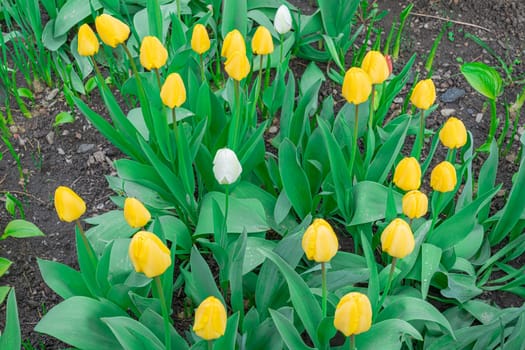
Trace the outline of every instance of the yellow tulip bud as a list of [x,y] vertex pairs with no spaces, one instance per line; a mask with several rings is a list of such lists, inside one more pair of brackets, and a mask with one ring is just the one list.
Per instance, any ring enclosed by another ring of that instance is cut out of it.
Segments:
[[360,104],[367,101],[371,93],[372,87],[372,82],[370,78],[366,72],[362,69],[357,67],[352,67],[345,74],[343,83],[342,88],[342,94],[349,103]]
[[451,148],[459,148],[465,145],[467,141],[467,132],[465,127],[462,121],[454,117],[450,117],[445,123],[439,133],[439,138],[445,147]]
[[135,228],[139,228],[143,227],[150,221],[151,217],[150,213],[145,207],[138,199],[129,197],[124,201],[124,216],[126,221],[131,227]]
[[221,52],[221,56],[227,59],[231,56],[234,52],[239,51],[244,55],[246,55],[246,48],[244,39],[241,33],[236,29],[234,29],[227,34],[224,40]]
[[334,231],[328,222],[323,219],[315,219],[305,232],[302,239],[302,247],[308,259],[318,262],[328,262],[334,257],[338,250],[338,240]]
[[431,173],[431,179],[430,184],[432,188],[436,191],[443,192],[448,192],[453,191],[456,185],[457,181],[456,171],[454,167],[451,163],[447,161],[443,161],[434,168]]
[[141,64],[143,67],[149,70],[158,69],[165,65],[168,58],[168,53],[166,49],[157,37],[153,36],[145,36],[142,41],[140,48],[140,56],[139,56]]
[[194,51],[199,54],[202,54],[209,50],[210,46],[210,41],[207,30],[204,25],[200,24],[196,24],[193,30],[191,40],[191,46]]
[[403,258],[410,254],[413,250],[415,245],[414,237],[411,229],[408,223],[402,219],[396,218],[384,229],[381,235],[381,240],[382,250],[391,256],[397,258]]
[[177,72],[169,74],[161,88],[160,96],[163,104],[171,108],[180,107],[186,100],[186,91],[184,83],[181,77]]
[[402,201],[402,209],[404,214],[411,219],[423,217],[427,213],[428,209],[428,200],[427,196],[423,193],[417,190],[413,190],[408,192],[403,196]]
[[244,53],[240,51],[236,51],[232,53],[228,57],[225,63],[225,70],[230,77],[235,80],[239,81],[243,79],[247,76],[250,71],[250,64],[248,59]]
[[114,48],[123,43],[127,40],[130,34],[130,30],[128,25],[117,19],[107,14],[103,14],[95,18],[95,26],[98,33],[101,39],[105,44]]
[[394,173],[393,181],[396,186],[405,191],[415,190],[419,188],[421,183],[421,169],[419,164],[415,157],[406,157],[400,161],[396,167]]
[[269,30],[263,26],[259,26],[256,31],[252,39],[252,50],[254,54],[260,55],[264,55],[271,54],[274,50],[273,40]]
[[139,231],[132,237],[129,247],[129,256],[136,272],[140,273],[141,272],[149,278],[153,278],[157,276],[162,275],[171,264],[171,260],[170,251],[164,243],[153,233],[145,231]]
[[58,216],[61,221],[70,222],[76,221],[78,219],[85,213],[86,209],[86,205],[83,199],[79,196],[71,189],[68,187],[63,186],[59,186],[55,191],[54,199],[54,203],[56,211]]
[[383,54],[378,51],[369,51],[365,56],[361,65],[361,67],[369,76],[373,84],[380,84],[384,82],[388,78],[390,74],[390,70],[386,59]]
[[211,296],[202,301],[196,310],[193,331],[200,337],[205,340],[212,340],[220,338],[225,332],[226,328],[227,316],[225,308],[221,301],[215,297]]
[[88,24],[84,24],[80,26],[78,33],[78,37],[77,41],[78,43],[77,50],[80,56],[93,56],[98,52],[99,48],[99,43],[98,39],[95,34],[91,28]]
[[425,79],[427,80],[422,80],[417,83],[413,90],[410,100],[413,105],[418,108],[425,110],[429,109],[434,103],[436,98],[436,93],[434,84],[431,79]]
[[342,297],[336,307],[334,318],[334,327],[346,336],[356,335],[367,331],[370,329],[372,322],[372,310],[370,301],[366,295],[358,292],[350,292]]

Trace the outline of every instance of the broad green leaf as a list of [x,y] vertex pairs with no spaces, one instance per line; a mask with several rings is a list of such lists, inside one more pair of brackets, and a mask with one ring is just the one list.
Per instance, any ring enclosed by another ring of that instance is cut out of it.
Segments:
[[224,303],[223,297],[216,285],[215,280],[208,265],[196,247],[193,247],[190,258],[191,275],[186,270],[182,269],[186,282],[185,290],[187,295],[194,299],[195,303],[198,305],[209,296],[214,296]]
[[[11,289],[11,287],[5,286],[0,286],[0,305],[2,305],[9,292]],[[0,334],[1,336],[1,331]]]
[[348,29],[347,27],[351,26],[352,22],[349,19],[354,17],[355,12],[359,6],[360,0],[320,0],[318,2],[323,24],[324,29],[327,34],[332,37],[336,37],[341,33],[345,33]]
[[244,275],[251,271],[264,262],[265,257],[261,250],[273,250],[276,245],[275,241],[272,241],[261,238],[255,237],[248,237],[247,242],[245,254],[244,261],[242,269],[242,274]]
[[225,334],[214,342],[214,350],[231,349],[235,349],[237,340],[239,317],[239,313],[237,312],[228,318],[226,328]]
[[173,243],[175,242],[177,246],[181,247],[184,251],[189,252],[192,246],[192,242],[191,235],[186,224],[176,217],[170,215],[160,216],[157,220],[160,224],[165,237],[165,238]]
[[84,281],[81,274],[77,271],[68,266],[58,262],[40,259],[38,257],[37,262],[42,276],[47,285],[57,294],[64,299],[76,296],[92,296]]
[[452,273],[447,273],[448,283],[448,287],[440,291],[442,295],[448,298],[452,298],[458,300],[461,304],[481,294],[483,291],[476,286],[476,277],[462,274]]
[[83,0],[68,0],[60,9],[55,20],[54,31],[54,36],[61,36],[65,34],[73,27],[81,22],[87,17],[91,15],[91,7],[95,12],[102,7],[102,6],[98,0],[87,1]]
[[105,301],[101,301],[81,296],[76,296],[65,300],[51,309],[43,317],[35,327],[35,331],[50,335],[70,345],[80,349],[88,349],[111,350],[121,348],[121,346],[109,328],[102,320],[102,318],[119,316],[128,317],[126,313],[114,304]]
[[13,350],[21,348],[21,332],[19,322],[17,305],[15,291],[14,289],[11,289],[7,301],[6,318],[4,331],[0,338],[0,349],[11,349]]
[[247,2],[244,0],[224,0],[223,5],[221,30],[221,34],[222,38],[226,37],[227,33],[235,29],[239,30],[242,36],[246,38],[247,30],[248,19],[247,12]]
[[0,239],[4,239],[8,237],[21,238],[25,238],[39,236],[44,236],[44,234],[37,226],[30,222],[20,219],[16,219],[18,220],[13,220],[8,223],[4,230],[4,233]]
[[402,343],[402,339],[409,336],[417,340],[422,340],[421,334],[411,325],[407,322],[401,319],[389,319],[373,324],[370,330],[364,333],[362,333],[356,336],[356,345],[359,350],[369,350],[388,349],[390,350],[401,349]]
[[[152,331],[159,339],[164,339],[165,330],[164,329],[163,320],[162,316],[157,313],[151,309],[147,308],[142,314],[139,321]],[[170,327],[170,331],[172,342],[172,350],[186,350],[190,348],[187,343],[181,335],[172,327]]]
[[106,245],[112,241],[119,238],[129,238],[138,230],[129,226],[124,217],[122,210],[113,210],[97,216],[87,219],[86,222],[94,226],[89,229],[86,233],[86,235],[93,244],[93,247],[97,253],[102,253]]
[[[389,188],[375,182],[367,181],[363,181],[356,184],[353,189],[354,199],[353,207],[356,208],[354,215],[350,223],[353,226],[372,222],[383,219],[385,217],[388,193],[389,193]],[[397,192],[393,192],[394,199],[396,204],[397,212],[401,212],[401,201],[402,195]]]
[[243,285],[243,268],[247,243],[247,236],[246,232],[243,232],[236,241],[231,244],[228,250],[230,257],[230,268],[228,277],[230,285],[230,294],[231,292],[230,302],[233,312],[239,312],[244,315]]
[[279,168],[283,184],[284,191],[287,197],[300,218],[302,219],[312,211],[312,197],[310,191],[310,185],[308,179],[303,169],[298,161],[298,150],[290,140],[286,138],[280,145],[279,150]]
[[1,257],[0,258],[0,277],[6,273],[12,263],[11,261],[5,258]]
[[442,253],[442,250],[434,245],[426,243],[421,244],[421,287],[422,298],[426,299],[429,289],[432,278],[434,274],[438,271]]
[[284,342],[289,349],[300,350],[304,350],[313,349],[305,344],[293,323],[287,318],[279,312],[271,309],[269,311],[273,321]]
[[469,259],[473,257],[478,251],[481,247],[483,243],[484,239],[484,230],[482,225],[476,224],[467,237],[461,241],[457,243],[454,247],[457,256],[462,258]]
[[54,127],[62,125],[68,123],[73,123],[75,119],[74,117],[71,113],[67,112],[61,112],[56,115],[55,120],[53,124]]
[[55,20],[51,18],[46,24],[42,33],[42,44],[50,51],[55,51],[59,50],[62,45],[66,43],[67,39],[67,33],[65,32],[61,35],[55,35]]
[[[487,192],[494,188],[498,167],[499,153],[496,140],[494,138],[490,146],[490,151],[487,160],[483,164],[479,172],[478,181],[478,187],[477,194],[478,196]],[[479,212],[478,216],[481,224],[487,219],[490,209],[489,205]]]
[[462,73],[472,87],[478,92],[484,96],[492,100],[496,100],[499,95],[503,92],[503,82],[498,72],[492,67],[480,62],[472,62],[463,64],[460,68]]
[[121,345],[123,349],[130,350],[140,350],[144,349],[159,350],[164,350],[165,348],[164,344],[157,338],[153,332],[147,328],[141,323],[127,316],[118,316],[114,317],[104,317],[100,320],[105,323],[111,330]]
[[378,322],[390,319],[400,319],[408,322],[421,320],[424,321],[433,322],[437,324],[444,330],[454,338],[454,332],[449,322],[433,305],[426,301],[415,297],[410,297],[396,296],[391,303],[388,304],[379,314],[376,320]]

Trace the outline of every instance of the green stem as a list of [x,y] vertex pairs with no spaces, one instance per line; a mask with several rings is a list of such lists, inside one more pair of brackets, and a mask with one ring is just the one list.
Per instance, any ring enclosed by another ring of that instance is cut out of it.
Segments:
[[350,350],[357,350],[356,347],[355,340],[355,336],[353,333],[350,337]]
[[93,250],[86,236],[79,219],[76,219],[76,224],[79,230],[82,240],[94,269],[96,271],[97,264],[97,259]]
[[234,81],[235,106],[235,111],[232,120],[232,132],[230,140],[230,148],[235,151],[236,150],[238,141],[240,124],[241,119],[240,114],[240,91],[239,81],[235,80]]
[[383,305],[384,301],[388,295],[389,292],[392,285],[394,272],[395,272],[396,262],[397,264],[397,259],[398,258],[394,257],[392,259],[391,266],[388,279],[383,293],[379,302],[378,308],[379,308]]
[[372,85],[371,96],[371,100],[369,108],[369,120],[368,125],[369,129],[372,129],[374,122],[374,114],[375,96],[375,85]]
[[180,0],[176,0],[177,11],[177,15],[179,20],[181,19],[180,2]]
[[326,318],[327,314],[327,294],[326,275],[326,269],[325,262],[321,262],[322,282],[322,312],[323,318]]
[[354,165],[356,154],[357,148],[358,128],[358,122],[359,104],[356,104],[355,107],[354,128],[352,144],[351,154],[349,166],[349,171],[352,177],[353,173]]
[[487,141],[489,145],[491,141],[495,136],[495,135],[497,128],[498,123],[497,114],[496,100],[494,99],[490,99],[491,122],[490,125],[489,133]]
[[172,110],[172,126],[175,137],[176,143],[178,139],[178,129],[176,117],[176,110],[174,107]]
[[227,223],[229,208],[229,184],[225,185],[225,209],[224,214],[223,227],[221,231],[220,243],[221,247],[225,248],[226,247],[228,231],[227,227]]
[[166,298],[165,298],[160,277],[159,275],[154,278],[157,291],[161,304],[162,313],[163,315],[165,335],[165,341],[166,349],[169,350],[171,349],[171,341],[170,326],[169,309]]
[[213,342],[212,340],[208,340],[208,350],[213,350]]
[[282,65],[283,57],[283,51],[284,35],[282,34],[280,34],[280,62]]
[[160,89],[162,89],[161,79],[159,71],[156,67],[154,70],[156,75],[157,81],[159,88]]
[[260,101],[261,106],[262,104],[262,98],[261,100],[262,92],[262,69],[263,59],[263,55],[260,55],[259,58],[259,64],[260,64],[258,76],[259,81],[258,84],[259,88],[256,90],[257,94],[256,98],[256,102],[258,102]]
[[204,67],[203,58],[202,54],[199,54],[200,63],[201,77],[201,81],[204,82],[205,80],[205,76]]

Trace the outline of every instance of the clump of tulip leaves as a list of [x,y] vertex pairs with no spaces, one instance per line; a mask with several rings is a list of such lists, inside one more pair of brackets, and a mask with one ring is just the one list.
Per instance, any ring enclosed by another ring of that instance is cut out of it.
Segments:
[[[101,2],[70,27],[75,37],[78,64],[89,65],[107,109],[99,115],[80,96],[73,99],[78,108],[102,134],[127,156],[114,162],[117,176],[108,176],[108,184],[116,193],[112,200],[122,208],[80,222],[86,205],[68,186],[57,189],[54,205],[61,220],[75,223],[79,271],[54,261],[38,260],[44,280],[64,300],[48,312],[35,328],[80,349],[343,349],[399,349],[403,346],[433,349],[513,347],[524,342],[525,308],[500,309],[478,298],[485,291],[504,290],[524,297],[523,269],[509,263],[525,251],[521,198],[525,192],[523,158],[503,210],[490,212],[491,201],[502,188],[497,182],[498,144],[492,139],[479,174],[473,172],[472,163],[480,154],[459,116],[443,121],[440,130],[427,130],[425,119],[434,113],[436,94],[432,79],[409,82],[416,58],[414,54],[403,67],[382,54],[379,43],[350,52],[354,61],[344,63],[345,52],[355,49],[344,40],[364,30],[348,18],[363,10],[359,1],[319,1],[319,9],[310,16],[276,2],[216,1],[212,3],[177,1],[147,1],[147,7],[133,12]],[[411,108],[394,117],[388,113],[393,100],[408,83],[416,83],[409,99]],[[131,73],[118,89],[108,84],[107,75],[117,64]],[[337,93],[320,100],[319,93],[328,77],[341,87]],[[301,76],[296,76],[290,65],[298,56],[310,62]],[[340,74],[318,62],[331,60],[343,68]],[[131,107],[117,104],[119,94],[132,101]],[[494,254],[492,248],[504,241],[506,245]]]

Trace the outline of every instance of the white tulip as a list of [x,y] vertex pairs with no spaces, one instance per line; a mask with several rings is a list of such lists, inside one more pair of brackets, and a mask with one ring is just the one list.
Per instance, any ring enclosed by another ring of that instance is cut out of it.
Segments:
[[213,163],[213,169],[214,175],[217,181],[221,184],[230,184],[235,182],[239,177],[242,171],[242,167],[234,151],[227,148],[223,148],[218,150],[214,158]]
[[278,9],[275,16],[274,21],[274,26],[276,31],[280,34],[285,34],[291,30],[292,24],[292,18],[289,10],[285,5],[281,5]]

